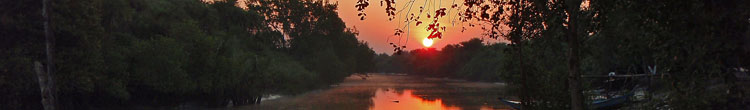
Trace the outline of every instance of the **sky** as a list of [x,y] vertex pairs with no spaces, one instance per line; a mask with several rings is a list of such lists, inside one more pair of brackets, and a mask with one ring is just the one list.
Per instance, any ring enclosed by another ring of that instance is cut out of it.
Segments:
[[[446,26],[446,31],[444,31],[442,39],[434,39],[434,44],[430,47],[440,49],[449,44],[456,44],[463,41],[467,41],[473,38],[483,38],[491,42],[497,42],[497,40],[488,38],[482,35],[483,31],[478,27],[472,27],[468,26],[469,22],[460,22],[456,15],[459,10],[449,8],[454,4],[458,4],[459,7],[463,4],[463,0],[425,0],[414,0],[410,13],[419,14],[419,7],[424,5],[425,9],[420,18],[423,23],[418,26],[412,21],[408,26],[408,32],[407,28],[403,28],[404,34],[400,36],[394,36],[396,27],[402,27],[406,26],[404,14],[409,14],[409,7],[404,7],[413,0],[396,0],[396,12],[407,9],[398,14],[402,17],[396,17],[394,21],[389,21],[385,11],[385,6],[380,6],[380,0],[370,0],[370,4],[365,10],[366,16],[365,20],[360,20],[357,10],[355,6],[358,0],[333,0],[329,3],[338,3],[338,13],[348,28],[355,28],[360,32],[358,39],[367,42],[372,49],[377,53],[385,53],[389,54],[393,53],[393,48],[389,43],[399,44],[407,46],[406,51],[423,48],[422,42],[430,33],[425,28],[432,20],[425,17],[428,11],[433,15],[435,11],[431,9],[447,8],[447,15],[439,20],[441,26]],[[460,32],[464,26],[467,29],[463,32]]]

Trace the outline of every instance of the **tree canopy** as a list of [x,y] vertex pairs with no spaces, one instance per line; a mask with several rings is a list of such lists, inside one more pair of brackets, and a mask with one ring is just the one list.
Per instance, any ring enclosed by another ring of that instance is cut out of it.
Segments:
[[[358,31],[346,27],[335,11],[337,5],[318,1],[278,0],[257,0],[247,6],[239,6],[235,0],[205,2],[200,0],[54,0],[51,3],[51,25],[55,38],[55,77],[58,87],[57,95],[62,109],[86,109],[103,107],[140,105],[151,106],[174,106],[188,102],[208,106],[224,106],[231,101],[236,104],[257,103],[262,95],[271,94],[292,94],[337,83],[352,73],[370,71],[373,64],[374,52],[368,47],[366,42],[357,40]],[[44,61],[44,41],[42,32],[40,0],[0,1],[0,25],[0,46],[1,50],[0,61],[0,98],[8,100],[1,100],[0,109],[40,109],[40,97],[36,79],[31,68],[34,61]]]

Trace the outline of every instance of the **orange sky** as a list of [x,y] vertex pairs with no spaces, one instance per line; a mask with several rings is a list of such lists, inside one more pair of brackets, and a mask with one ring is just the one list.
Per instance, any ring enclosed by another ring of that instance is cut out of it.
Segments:
[[[355,28],[360,31],[359,39],[368,42],[370,47],[377,53],[393,53],[393,48],[389,43],[394,43],[399,44],[399,36],[394,36],[395,30],[397,26],[404,27],[405,23],[400,21],[404,21],[405,17],[395,17],[397,19],[389,22],[385,10],[385,6],[380,6],[380,0],[370,0],[370,5],[367,7],[365,12],[367,15],[365,20],[361,20],[355,7],[357,0],[334,0],[330,3],[338,3],[338,11],[339,15],[349,28]],[[415,21],[408,25],[410,30],[403,29],[404,33],[401,37],[400,44],[408,47],[404,50],[411,50],[420,48],[424,48],[421,41],[426,38],[429,34],[425,27],[431,21],[425,17],[428,12],[434,15],[433,9],[446,8],[451,11],[446,11],[447,15],[439,20],[441,26],[446,26],[446,30],[443,34],[442,39],[434,39],[434,44],[430,47],[440,49],[449,44],[454,44],[474,38],[481,38],[490,39],[482,35],[482,30],[478,27],[469,27],[467,22],[462,24],[456,17],[457,10],[449,8],[453,3],[461,5],[464,0],[428,0],[427,4],[421,18],[422,24],[416,27]],[[396,0],[396,13],[402,9],[408,9],[398,14],[404,16],[404,13],[407,12],[409,7],[403,8],[410,0]],[[414,4],[411,10],[415,15],[419,14],[419,7],[425,5],[425,0],[414,0]],[[466,27],[467,31],[461,32],[462,27]],[[497,42],[497,40],[491,39],[489,41]],[[456,21],[452,25],[451,21]],[[406,35],[408,33],[408,39]]]

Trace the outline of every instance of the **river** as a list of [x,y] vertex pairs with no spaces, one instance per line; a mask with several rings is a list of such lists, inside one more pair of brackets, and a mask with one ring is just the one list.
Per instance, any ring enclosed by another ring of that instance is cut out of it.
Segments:
[[365,79],[357,75],[353,75],[347,78],[341,83],[330,88],[321,90],[313,91],[293,96],[283,96],[279,98],[264,101],[260,104],[236,107],[233,109],[266,110],[500,110],[511,109],[508,106],[501,104],[497,98],[503,96],[503,84],[499,83],[494,83],[474,82],[436,78],[428,78],[400,75],[371,74]]

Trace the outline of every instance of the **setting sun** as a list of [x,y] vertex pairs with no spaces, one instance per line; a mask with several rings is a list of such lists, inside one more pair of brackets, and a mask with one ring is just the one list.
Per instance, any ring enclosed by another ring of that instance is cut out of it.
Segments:
[[429,47],[433,44],[433,40],[428,38],[425,38],[422,42],[425,47]]

